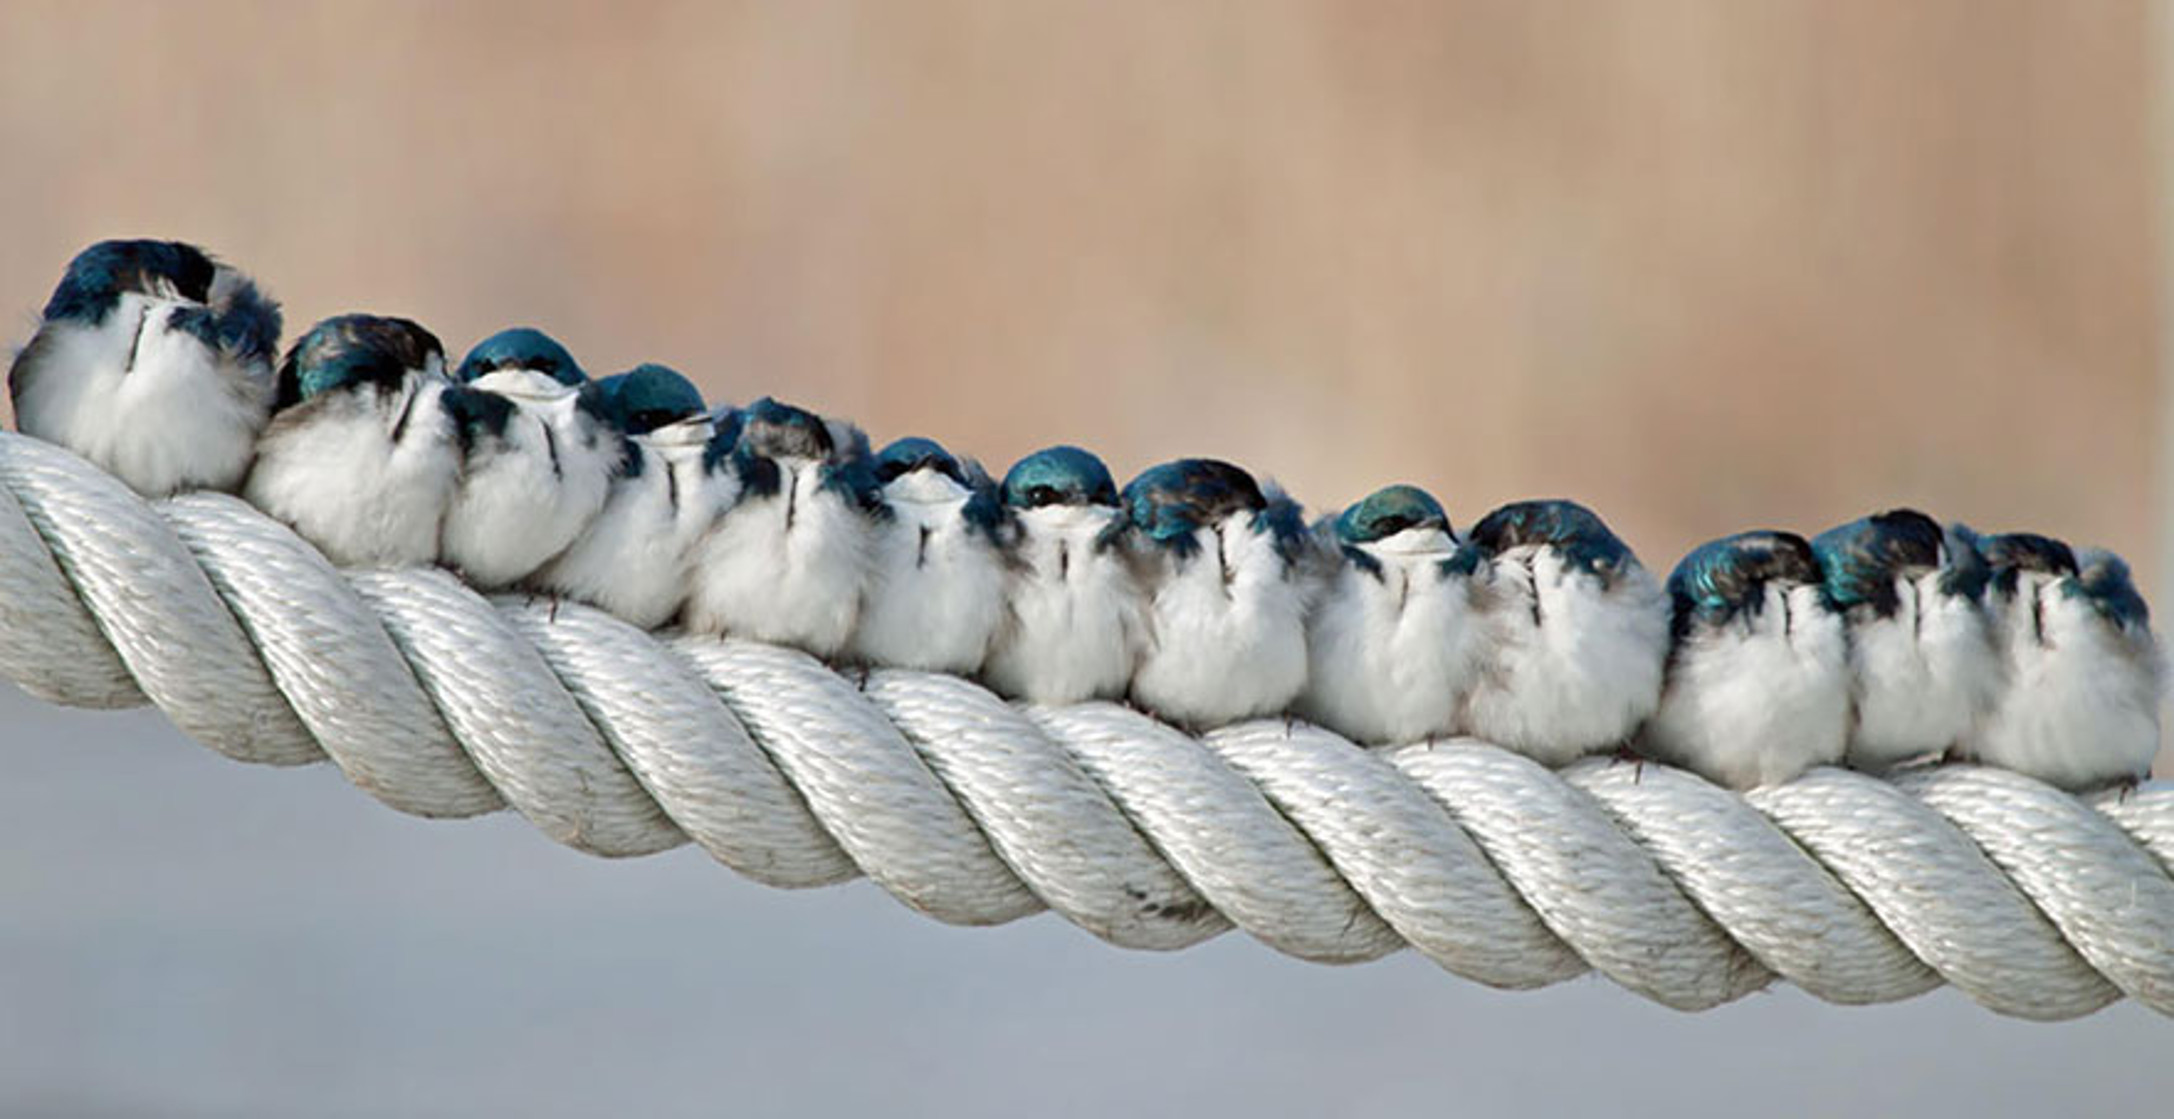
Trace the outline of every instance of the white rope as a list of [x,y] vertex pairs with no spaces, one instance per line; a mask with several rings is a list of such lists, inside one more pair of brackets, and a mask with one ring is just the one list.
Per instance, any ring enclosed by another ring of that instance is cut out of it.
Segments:
[[731,640],[649,634],[577,604],[483,597],[439,569],[340,573],[290,531],[232,497],[199,493],[152,505],[67,452],[28,438],[0,434],[0,672],[47,701],[90,708],[154,703],[189,735],[240,761],[294,765],[329,757],[358,786],[403,813],[460,818],[511,806],[559,842],[603,856],[647,855],[690,839],[733,870],[777,887],[816,887],[864,874],[907,905],[950,924],[999,924],[1047,908],[1115,945],[1179,949],[1235,926],[1278,950],[1309,960],[1355,963],[1410,946],[1456,974],[1502,988],[1535,988],[1593,970],[1655,1001],[1689,1011],[1719,1005],[1783,978],[1831,1002],[1870,1003],[1908,998],[1946,981],[2000,1013],[2050,1020],[2084,1015],[2124,995],[2174,1014],[2174,789],[2082,801],[2012,773],[1955,765],[1910,772],[1890,782],[1832,768],[1740,797],[1676,769],[1592,759],[1556,772],[1477,741],[1368,751],[1311,725],[1261,720],[1194,737],[1117,704],[1022,710],[959,678],[888,670],[847,677],[796,651]]

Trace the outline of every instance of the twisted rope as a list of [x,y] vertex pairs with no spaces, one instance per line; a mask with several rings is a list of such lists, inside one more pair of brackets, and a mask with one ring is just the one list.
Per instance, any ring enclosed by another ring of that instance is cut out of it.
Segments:
[[1593,970],[1650,999],[1685,1011],[1713,1007],[1782,979],[1839,1004],[1903,1000],[1946,982],[1999,1013],[2044,1020],[2082,1016],[2124,995],[2174,1014],[2174,790],[2083,801],[2009,772],[1949,765],[1882,780],[1833,768],[1740,797],[1679,770],[1590,760],[1556,772],[1477,741],[1368,751],[1310,725],[1257,721],[1194,737],[1116,704],[1020,709],[957,677],[878,669],[859,684],[800,652],[745,642],[643,632],[585,606],[483,597],[440,569],[342,573],[292,532],[230,496],[196,493],[153,505],[62,449],[0,434],[0,672],[51,703],[102,708],[155,703],[188,735],[237,760],[290,766],[330,758],[354,784],[403,813],[460,818],[511,807],[556,841],[605,857],[644,855],[692,840],[729,868],[769,885],[802,889],[866,875],[909,907],[949,924],[998,925],[1046,908],[1117,946],[1180,949],[1233,927],[1300,959],[1348,964],[1410,946],[1455,974],[1500,988],[1537,988]]

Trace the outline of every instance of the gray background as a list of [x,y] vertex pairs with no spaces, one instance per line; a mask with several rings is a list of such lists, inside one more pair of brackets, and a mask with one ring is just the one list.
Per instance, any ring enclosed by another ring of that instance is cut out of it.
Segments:
[[611,863],[555,847],[508,813],[460,823],[401,817],[347,786],[330,766],[282,771],[236,765],[192,744],[153,714],[68,712],[0,691],[0,1114],[455,1114],[518,1109],[544,1114],[1561,1114],[2162,1114],[2174,1097],[2174,1025],[2126,1002],[2066,1026],[2003,1021],[1947,990],[1888,1008],[1837,1008],[1783,988],[1698,1016],[1664,1010],[1591,977],[1539,992],[1497,993],[1452,977],[1410,953],[1346,969],[1290,961],[1233,933],[1176,955],[1119,951],[1045,914],[998,929],[951,929],[910,913],[864,881],[815,892],[774,891],[740,880],[693,849]]

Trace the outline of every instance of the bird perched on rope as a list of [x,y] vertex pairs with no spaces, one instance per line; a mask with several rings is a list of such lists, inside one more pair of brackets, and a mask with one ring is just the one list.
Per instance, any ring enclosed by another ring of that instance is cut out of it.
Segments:
[[1854,716],[1845,759],[1855,768],[1878,772],[1915,757],[1946,752],[1969,735],[1991,702],[2002,672],[1982,609],[1988,568],[1969,537],[1951,534],[1921,511],[1900,509],[1867,516],[1824,532],[1812,541],[1829,600],[1842,612],[1847,630]]
[[1113,478],[1099,457],[1074,446],[1053,446],[1023,458],[1007,472],[999,492],[1012,525],[1006,533],[1008,570],[1003,616],[993,638],[982,674],[993,688],[1007,696],[1045,705],[1121,697],[1128,686],[1144,639],[1145,616],[1139,587],[1120,541],[1125,518]]
[[1689,768],[1718,783],[1738,789],[1786,781],[1815,766],[1839,763],[1844,756],[1849,720],[1849,673],[1843,623],[1825,596],[1820,570],[1808,541],[1793,533],[1755,530],[1702,544],[1677,564],[1667,583],[1672,607],[1672,645],[1660,705],[1642,735],[1641,750],[1658,760]]
[[451,385],[445,376],[442,344],[428,331],[410,320],[358,314],[331,318],[317,324],[290,349],[279,370],[274,415],[259,442],[256,462],[244,486],[244,496],[261,510],[288,523],[335,562],[343,565],[394,566],[430,563],[437,559],[441,524],[461,470],[464,431],[503,419],[512,406],[499,397]]
[[1439,502],[1423,490],[1406,484],[1377,490],[1316,530],[1341,559],[1327,579],[1325,590],[1308,623],[1309,676],[1298,708],[1322,725],[1363,743],[1400,743],[1456,734],[1464,702],[1481,668],[1484,644],[1473,599],[1475,569],[1483,556],[1459,542]]
[[1474,681],[1465,709],[1465,732],[1555,767],[1582,756],[1624,746],[1658,707],[1670,642],[1670,602],[1657,580],[1595,512],[1566,499],[1516,502],[1493,511],[1472,529],[1470,542],[1485,557],[1487,669]]
[[538,330],[516,327],[483,340],[467,355],[456,372],[457,381],[507,401],[511,409],[478,412],[466,433],[468,451],[463,472],[445,517],[440,559],[482,589],[498,589],[518,584],[570,545],[600,512],[623,456],[623,434],[613,429],[604,413],[600,390],[560,344]]
[[1219,460],[1183,459],[1148,469],[1128,484],[1120,498],[1127,512],[1126,539],[1139,571],[1147,605],[1148,641],[1132,679],[1132,701],[1174,722],[1203,728],[1284,711],[1299,695],[1307,679],[1306,611],[1322,565],[1296,503],[1276,489],[1264,490],[1241,468]]
[[112,240],[92,245],[73,258],[43,311],[38,329],[10,366],[8,385],[19,431],[69,448],[151,498],[197,488],[233,491],[246,475],[274,396],[273,365],[282,325],[280,308],[247,277],[188,243],[152,240]]
[[1978,543],[1992,574],[1986,599],[2005,677],[1990,711],[1956,752],[1960,757],[2010,769],[2072,791],[2144,779],[2160,743],[2158,716],[2163,675],[2161,651],[2149,625],[2148,609],[2122,560],[2107,551],[2074,552],[2062,541],[2028,533],[1985,537]]
[[728,463],[740,483],[740,495],[696,548],[685,617],[689,629],[796,646],[826,658],[844,650],[858,620],[870,564],[870,523],[886,514],[875,484],[866,437],[850,425],[829,423],[814,414],[766,397],[747,407]]
[[[537,589],[586,601],[642,628],[654,628],[670,620],[686,597],[689,549],[738,492],[738,478],[728,469],[712,469],[726,458],[740,426],[737,414],[727,409],[721,422],[712,419],[698,390],[685,377],[662,365],[646,364],[596,382],[607,426],[622,434],[620,463],[600,512],[570,546],[535,575],[532,582]],[[710,447],[721,440],[722,447],[711,460]]]
[[852,656],[867,663],[925,671],[972,674],[981,667],[1004,609],[1003,506],[996,485],[976,462],[958,460],[933,440],[907,437],[885,447],[874,459],[874,473],[890,516],[872,527],[871,575],[851,645]]

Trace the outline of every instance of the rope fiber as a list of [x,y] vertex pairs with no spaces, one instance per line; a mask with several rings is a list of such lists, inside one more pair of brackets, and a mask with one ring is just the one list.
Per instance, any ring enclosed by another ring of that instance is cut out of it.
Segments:
[[236,760],[286,766],[331,759],[359,789],[410,815],[461,818],[511,807],[556,841],[608,858],[654,853],[691,840],[734,871],[773,886],[805,889],[865,875],[906,905],[948,924],[996,925],[1048,909],[1114,945],[1179,949],[1236,927],[1282,953],[1332,964],[1366,961],[1409,946],[1458,976],[1500,988],[1538,988],[1591,971],[1682,1011],[1716,1007],[1782,979],[1838,1004],[1892,1002],[1950,983],[1995,1012],[2033,1019],[2072,1019],[2125,996],[2174,1015],[2174,788],[2079,799],[2014,773],[1955,764],[1907,771],[1889,780],[1831,768],[1741,796],[1669,767],[1592,758],[1557,771],[1470,739],[1369,751],[1309,724],[1262,720],[1193,736],[1118,704],[1022,709],[961,678],[895,670],[839,673],[804,653],[763,644],[643,631],[576,603],[482,596],[443,570],[339,571],[289,530],[234,497],[200,492],[152,504],[63,449],[0,433],[0,673],[47,702],[95,709],[155,704],[187,735]]

